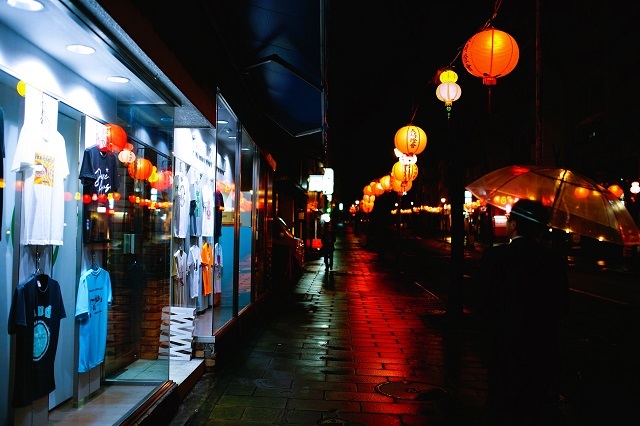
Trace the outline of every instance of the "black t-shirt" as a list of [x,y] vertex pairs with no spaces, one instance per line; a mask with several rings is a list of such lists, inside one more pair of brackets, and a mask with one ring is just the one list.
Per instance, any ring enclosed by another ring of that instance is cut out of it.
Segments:
[[116,156],[111,151],[103,152],[95,145],[85,149],[79,177],[84,187],[86,193],[106,194],[117,191],[119,187],[119,180]]
[[59,283],[49,276],[42,274],[30,276],[14,290],[8,324],[8,333],[16,335],[15,379],[13,401],[14,407],[24,407],[30,405],[34,401],[46,396],[55,389],[54,370],[54,363],[57,349],[60,321],[66,314],[60,289]]

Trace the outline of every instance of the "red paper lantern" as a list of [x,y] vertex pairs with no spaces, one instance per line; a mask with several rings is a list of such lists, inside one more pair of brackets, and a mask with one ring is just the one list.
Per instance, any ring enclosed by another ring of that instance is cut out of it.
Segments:
[[126,148],[127,144],[127,136],[125,131],[118,125],[108,123],[110,124],[106,124],[107,130],[107,143],[108,149],[114,152],[119,152]]
[[138,158],[128,165],[128,174],[133,178],[139,180],[145,180],[151,175],[153,166],[151,162],[144,158]]
[[425,132],[419,127],[410,124],[403,127],[398,130],[395,135],[394,140],[395,147],[401,152],[406,155],[416,155],[422,153],[426,147],[427,143],[427,137]]
[[488,85],[495,85],[498,78],[509,74],[515,67],[519,58],[519,48],[514,38],[502,31],[490,27],[478,32],[467,41],[463,49],[462,57],[462,61],[468,72],[477,77],[483,78],[483,84]]
[[155,189],[161,191],[167,189],[173,185],[173,175],[171,171],[167,170],[157,173],[158,179],[154,182],[150,182],[150,186]]
[[85,194],[82,196],[82,200],[84,204],[88,204],[91,203],[92,199],[91,195],[87,194]]
[[130,195],[129,194],[128,199],[130,203],[135,203],[136,201],[136,196],[134,195]]
[[113,198],[115,201],[119,201],[121,198],[121,194],[118,192],[114,192],[113,194]]
[[108,199],[107,194],[102,193],[104,194],[98,194],[98,201],[101,203],[105,203],[107,200]]

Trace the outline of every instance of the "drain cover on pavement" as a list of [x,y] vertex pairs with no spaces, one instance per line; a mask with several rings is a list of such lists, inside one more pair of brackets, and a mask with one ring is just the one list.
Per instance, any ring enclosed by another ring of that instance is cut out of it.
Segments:
[[384,395],[395,398],[422,401],[430,401],[444,398],[447,394],[446,390],[438,386],[426,383],[402,381],[400,382],[385,382],[375,386],[376,391]]
[[328,425],[326,424],[335,425],[348,425],[349,423],[346,419],[338,418],[330,418],[326,419],[323,419],[317,424],[322,425]]

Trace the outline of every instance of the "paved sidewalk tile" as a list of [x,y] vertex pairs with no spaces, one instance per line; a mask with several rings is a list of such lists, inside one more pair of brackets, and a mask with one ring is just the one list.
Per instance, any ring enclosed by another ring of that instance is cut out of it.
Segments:
[[365,250],[355,235],[346,227],[337,237],[333,271],[326,271],[321,259],[310,259],[285,309],[259,331],[247,345],[247,356],[224,368],[205,375],[186,398],[172,424],[202,424],[229,425],[262,424],[311,425],[322,424],[369,425],[481,425],[486,385],[486,373],[479,360],[476,336],[471,329],[464,332],[449,330],[444,324],[445,303],[380,262],[376,253]]

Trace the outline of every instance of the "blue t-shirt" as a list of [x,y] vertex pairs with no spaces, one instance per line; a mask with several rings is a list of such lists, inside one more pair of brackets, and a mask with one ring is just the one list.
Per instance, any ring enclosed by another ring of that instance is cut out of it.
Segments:
[[54,370],[54,364],[58,341],[60,320],[66,316],[59,283],[52,278],[44,274],[30,276],[14,290],[8,324],[8,333],[16,335],[16,365],[13,401],[14,407],[24,407],[29,405],[34,401],[46,396],[55,389]]
[[75,317],[80,321],[79,340],[79,353],[78,372],[85,373],[103,362],[105,354],[108,316],[108,308],[111,304],[112,300],[111,284],[109,272],[101,268],[96,269],[92,268],[84,272],[80,278],[77,296]]

